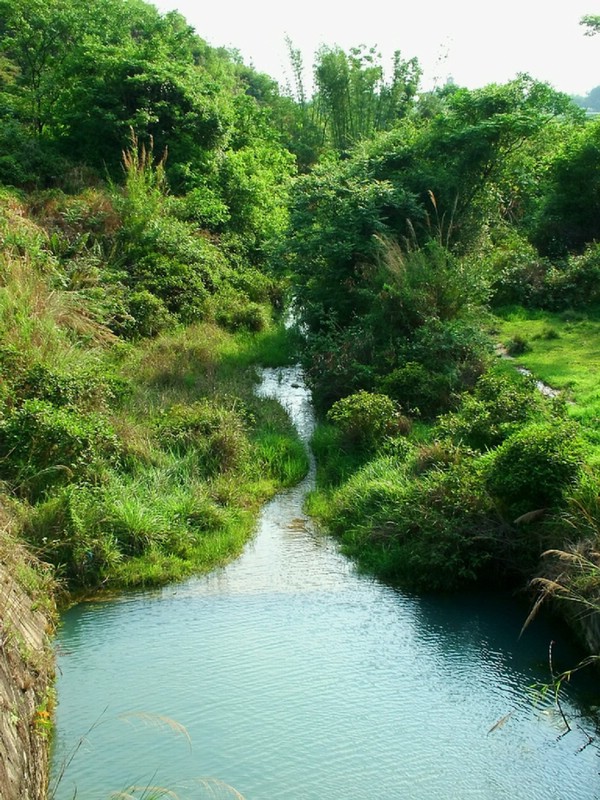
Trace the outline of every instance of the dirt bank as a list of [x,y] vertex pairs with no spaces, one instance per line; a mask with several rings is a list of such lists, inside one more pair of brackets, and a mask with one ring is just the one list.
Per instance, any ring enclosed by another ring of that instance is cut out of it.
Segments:
[[0,530],[0,800],[43,800],[46,796],[48,777],[48,757],[53,699],[54,660],[50,644],[54,615],[49,577],[5,530]]

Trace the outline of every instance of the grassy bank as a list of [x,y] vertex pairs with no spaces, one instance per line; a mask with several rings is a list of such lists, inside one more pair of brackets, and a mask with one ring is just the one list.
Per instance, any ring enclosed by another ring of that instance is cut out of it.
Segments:
[[125,396],[102,417],[110,433],[111,454],[100,453],[93,469],[30,492],[18,502],[22,533],[40,558],[55,565],[59,576],[71,587],[124,586],[146,585],[178,579],[191,572],[209,569],[237,554],[251,534],[259,505],[278,489],[296,482],[307,468],[306,455],[284,411],[275,401],[254,396],[257,362],[280,363],[283,356],[289,356],[289,343],[282,328],[274,327],[259,334],[231,334],[212,324],[198,324],[136,346],[122,346],[106,356],[112,376],[126,386]]
[[[472,390],[458,396],[453,409],[428,422],[382,411],[388,427],[367,424],[366,410],[375,408],[374,394],[362,393],[362,413],[352,417],[352,402],[357,410],[359,394],[338,402],[315,433],[314,446],[319,465],[317,491],[310,497],[309,508],[328,529],[339,537],[345,550],[370,572],[414,590],[450,590],[472,584],[525,586],[532,577],[559,576],[556,558],[539,561],[547,550],[564,551],[570,542],[593,551],[598,540],[598,478],[592,457],[595,452],[582,426],[573,421],[565,403],[541,396],[532,378],[520,374],[506,361],[497,361],[479,378]],[[588,568],[584,589],[593,596],[597,582]],[[584,581],[573,575],[582,589]]]
[[[75,198],[57,193],[28,198],[6,190],[0,197],[0,441],[0,494],[10,511],[15,532],[42,561],[54,566],[57,578],[68,591],[105,586],[130,586],[163,582],[214,566],[238,553],[252,531],[258,506],[278,489],[296,481],[307,468],[307,457],[284,411],[273,401],[254,396],[258,365],[287,364],[297,346],[292,334],[275,320],[272,303],[281,301],[282,287],[246,262],[228,262],[216,241],[209,243],[219,268],[194,246],[210,247],[193,225],[179,231],[178,243],[205,284],[202,303],[172,266],[181,301],[198,302],[192,311],[166,314],[158,293],[128,286],[119,270],[128,254],[127,214],[111,194],[98,191]],[[149,227],[159,224],[159,216],[143,223]],[[145,194],[135,202],[146,208]],[[69,213],[77,202],[78,216]]]
[[595,366],[600,364],[600,309],[596,308],[579,311],[567,311],[559,313],[511,307],[502,310],[497,317],[498,336],[505,347],[513,354],[516,363],[528,369],[539,379],[553,388],[561,391],[568,402],[568,414],[582,424],[586,437],[593,447],[593,461],[600,465],[600,387]]

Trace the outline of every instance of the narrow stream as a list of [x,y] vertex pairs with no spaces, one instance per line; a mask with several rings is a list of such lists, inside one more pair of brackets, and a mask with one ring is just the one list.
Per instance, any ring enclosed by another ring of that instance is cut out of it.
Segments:
[[[79,605],[65,614],[59,637],[58,705],[54,779],[66,768],[56,791],[56,800],[102,800],[135,786],[166,786],[180,800],[239,796],[255,800],[600,800],[599,751],[579,728],[561,737],[563,725],[550,703],[534,704],[527,687],[548,680],[547,655],[550,638],[557,639],[557,658],[574,659],[558,632],[537,621],[520,640],[519,633],[526,611],[507,597],[476,594],[447,597],[413,597],[359,574],[331,540],[318,534],[302,512],[303,497],[314,483],[314,465],[302,484],[276,497],[262,512],[257,533],[241,558],[220,571],[164,589]],[[265,370],[261,393],[277,396],[290,411],[304,439],[309,439],[314,423],[310,401],[297,369]],[[571,718],[578,714],[577,697],[564,697],[563,708]]]

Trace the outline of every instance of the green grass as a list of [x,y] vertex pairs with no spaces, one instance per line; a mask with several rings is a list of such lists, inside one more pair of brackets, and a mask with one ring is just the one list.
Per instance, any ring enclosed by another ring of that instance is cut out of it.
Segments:
[[227,332],[215,325],[207,323],[173,331],[137,345],[120,345],[104,354],[106,374],[122,376],[129,388],[123,399],[107,412],[119,443],[119,461],[105,466],[102,475],[93,472],[85,481],[75,474],[66,485],[51,487],[43,496],[26,498],[22,505],[23,533],[42,559],[58,566],[58,574],[69,587],[128,586],[160,584],[217,566],[237,555],[252,533],[259,507],[275,492],[300,480],[308,469],[308,456],[285,410],[273,399],[256,397],[255,390],[260,362],[287,363],[294,357],[294,338],[280,325],[256,334]]
[[518,307],[503,310],[495,321],[499,339],[507,347],[517,336],[526,341],[527,351],[514,357],[515,363],[528,369],[538,379],[563,393],[569,404],[568,409],[571,416],[582,424],[586,436],[592,447],[592,461],[600,464],[600,381],[597,368],[600,363],[600,308],[585,312],[566,312],[558,313],[530,311]]

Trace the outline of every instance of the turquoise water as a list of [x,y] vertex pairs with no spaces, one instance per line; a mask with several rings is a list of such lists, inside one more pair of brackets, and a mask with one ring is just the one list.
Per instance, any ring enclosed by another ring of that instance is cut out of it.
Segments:
[[[414,597],[357,574],[332,541],[316,533],[302,512],[302,498],[313,482],[313,470],[303,483],[265,506],[256,537],[239,560],[211,575],[166,588],[77,606],[65,614],[59,637],[58,711],[54,779],[64,772],[56,791],[56,800],[95,800],[132,787],[165,786],[180,800],[242,796],[248,800],[586,800],[600,799],[600,760],[595,745],[581,749],[589,740],[574,724],[579,713],[577,697],[566,695],[562,702],[575,730],[561,737],[565,727],[551,703],[533,704],[527,687],[548,680],[548,642],[554,637],[556,659],[574,659],[560,632],[537,621],[520,640],[519,633],[526,611],[507,596]],[[314,425],[308,397],[295,370],[266,371],[262,391],[282,397],[306,438]]]

